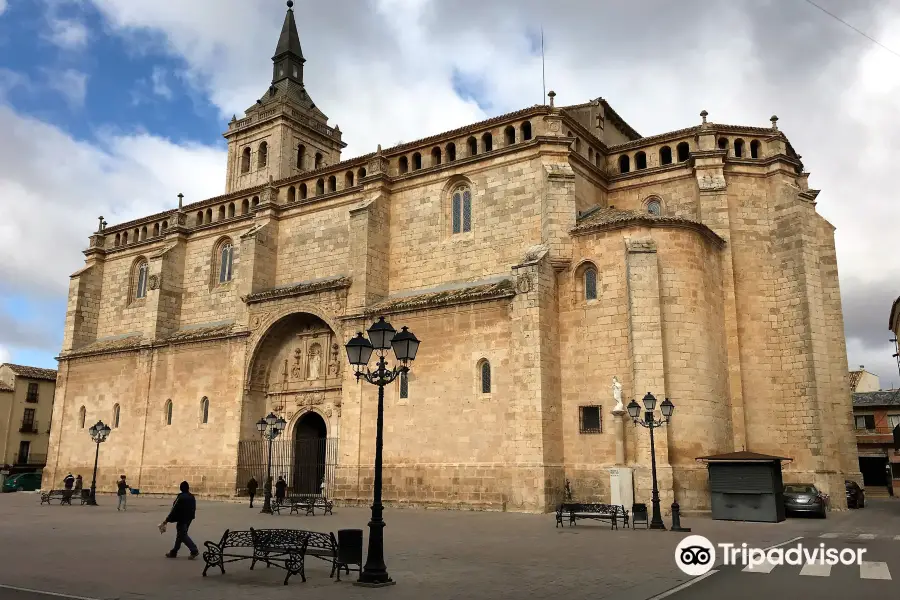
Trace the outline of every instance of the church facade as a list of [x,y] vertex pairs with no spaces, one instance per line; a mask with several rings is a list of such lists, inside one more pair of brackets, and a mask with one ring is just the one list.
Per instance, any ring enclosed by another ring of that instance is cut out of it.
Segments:
[[271,411],[287,419],[273,469],[298,493],[321,490],[346,503],[371,501],[378,388],[356,380],[345,355],[344,343],[383,315],[398,329],[405,324],[422,342],[411,372],[385,389],[384,492],[385,502],[541,512],[560,500],[567,478],[578,499],[611,500],[610,468],[632,468],[635,501],[650,502],[650,434],[614,413],[613,378],[618,378],[625,404],[649,392],[677,407],[669,424],[655,432],[663,507],[677,499],[684,510],[709,510],[708,473],[697,457],[743,450],[789,457],[784,480],[814,482],[840,506],[844,479],[858,476],[833,228],[818,212],[799,157],[773,117],[769,127],[722,125],[708,120],[668,133],[642,137],[601,98],[576,106],[537,105],[440,134],[342,161],[342,133],[313,102],[303,81],[304,62],[293,12],[289,7],[273,61],[272,84],[243,117],[229,122],[226,194],[122,224],[101,223],[90,239],[84,267],[72,275],[44,486],[53,487],[68,471],[90,476],[95,450],[87,428],[100,419],[113,428],[100,450],[98,489],[111,491],[119,473],[145,492],[172,492],[184,478],[203,496],[234,496],[252,474],[261,482],[266,468],[255,423]]

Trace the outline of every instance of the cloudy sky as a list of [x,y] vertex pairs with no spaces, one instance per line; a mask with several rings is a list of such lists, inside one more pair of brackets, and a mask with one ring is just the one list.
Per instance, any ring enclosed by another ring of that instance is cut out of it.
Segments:
[[[641,134],[650,135],[697,124],[702,108],[717,122],[765,126],[773,112],[811,173],[810,186],[822,189],[817,209],[836,226],[849,362],[879,374],[883,387],[900,384],[887,326],[890,304],[900,293],[900,255],[896,248],[900,204],[895,183],[900,145],[900,59],[803,0],[702,1],[522,0],[297,0],[295,10],[307,63],[304,77],[313,100],[344,132],[346,158],[403,140],[408,141],[542,101],[540,31],[544,30],[548,89],[556,90],[559,104],[578,103],[603,95]],[[281,0],[0,0],[0,359],[51,367],[61,343],[69,275],[83,264],[82,251],[101,214],[112,224],[174,207],[178,191],[192,202],[224,192],[226,123],[265,91],[285,7]],[[900,0],[815,0],[821,6],[900,53]]]

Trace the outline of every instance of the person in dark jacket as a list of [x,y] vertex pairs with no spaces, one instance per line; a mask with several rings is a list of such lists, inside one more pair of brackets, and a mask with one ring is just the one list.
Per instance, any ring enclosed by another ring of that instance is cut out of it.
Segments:
[[287,485],[283,477],[284,476],[279,476],[278,480],[275,485],[275,495],[276,501],[279,505],[284,503],[286,492]]
[[172,550],[165,556],[169,558],[176,558],[182,543],[186,545],[190,551],[190,559],[196,558],[199,554],[197,547],[188,534],[189,528],[195,517],[196,507],[196,501],[190,491],[188,482],[184,481],[180,484],[180,491],[175,500],[169,514],[161,526],[166,523],[176,523],[176,535],[175,544]]
[[249,481],[248,480],[247,488],[250,500],[250,508],[253,508],[253,504],[256,493],[257,492],[258,484],[254,477],[252,475]]
[[125,475],[121,475],[120,479],[117,483],[117,498],[118,500],[117,511],[127,511],[127,490],[131,489],[127,483]]
[[63,479],[64,487],[64,499],[69,503],[73,494],[73,488],[75,481],[74,476],[70,473]]

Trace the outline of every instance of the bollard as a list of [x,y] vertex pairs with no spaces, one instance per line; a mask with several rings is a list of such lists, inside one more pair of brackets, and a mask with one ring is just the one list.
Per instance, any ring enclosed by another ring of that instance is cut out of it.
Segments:
[[669,531],[682,532],[690,532],[692,528],[685,528],[681,526],[680,519],[680,507],[676,500],[671,506],[672,516],[672,525]]

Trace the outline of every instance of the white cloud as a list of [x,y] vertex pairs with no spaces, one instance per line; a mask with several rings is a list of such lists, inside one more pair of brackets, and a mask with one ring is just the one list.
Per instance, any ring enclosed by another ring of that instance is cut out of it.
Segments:
[[6,10],[8,6],[7,1],[8,0],[0,0],[0,15],[2,15]]
[[154,67],[151,76],[152,88],[154,93],[166,99],[171,99],[173,94],[166,81],[167,75],[167,71],[161,67]]
[[0,201],[3,205],[4,219],[0,220],[0,255],[6,257],[0,264],[0,279],[7,291],[65,296],[68,288],[68,276],[83,265],[81,253],[97,224],[96,217],[102,214],[110,224],[177,207],[176,193],[182,191],[189,202],[223,193],[225,153],[218,149],[196,145],[181,146],[146,133],[105,132],[99,146],[77,141],[56,127],[16,113],[10,108],[0,105],[0,131],[4,131],[4,144],[0,145]]
[[88,77],[86,73],[73,69],[66,69],[61,71],[48,69],[44,69],[44,73],[46,77],[46,85],[61,94],[72,108],[79,108],[83,106],[86,98]]
[[76,19],[67,19],[48,16],[49,31],[42,35],[46,40],[59,47],[66,50],[75,50],[83,48],[87,45],[89,37],[89,33],[87,28],[84,23]]
[[[0,346],[0,364],[11,361],[11,355],[10,351],[5,348],[1,343]],[[2,14],[2,10],[6,7],[2,5],[3,0],[0,0],[0,14]]]

